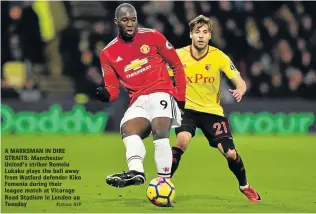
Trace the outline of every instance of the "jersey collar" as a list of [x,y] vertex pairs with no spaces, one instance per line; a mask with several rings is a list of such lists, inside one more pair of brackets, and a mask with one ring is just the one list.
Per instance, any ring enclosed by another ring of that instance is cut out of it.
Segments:
[[190,45],[190,52],[191,56],[194,60],[199,61],[206,57],[209,51],[209,47],[208,45],[207,51],[204,55],[199,58],[194,57],[192,51],[192,45]]

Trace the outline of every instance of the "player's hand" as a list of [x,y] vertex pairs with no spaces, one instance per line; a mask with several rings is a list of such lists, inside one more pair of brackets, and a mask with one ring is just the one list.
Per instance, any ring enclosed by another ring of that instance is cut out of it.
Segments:
[[235,98],[237,102],[240,102],[242,99],[243,95],[240,91],[239,89],[234,89],[236,90],[229,89],[229,90]]
[[110,95],[106,88],[102,87],[98,87],[96,90],[96,94],[100,101],[105,102],[109,102],[110,98]]

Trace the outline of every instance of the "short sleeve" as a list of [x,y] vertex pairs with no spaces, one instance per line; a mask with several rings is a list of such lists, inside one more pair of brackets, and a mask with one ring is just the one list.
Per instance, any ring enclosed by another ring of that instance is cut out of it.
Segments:
[[239,72],[231,60],[226,54],[222,52],[221,55],[222,55],[221,58],[221,71],[225,73],[228,78],[231,79],[235,76],[241,73],[239,73]]

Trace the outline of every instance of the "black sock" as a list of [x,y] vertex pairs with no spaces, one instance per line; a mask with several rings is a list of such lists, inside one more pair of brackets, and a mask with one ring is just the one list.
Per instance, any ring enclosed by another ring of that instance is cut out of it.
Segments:
[[179,163],[181,159],[182,154],[184,153],[181,149],[176,147],[172,147],[172,150],[173,158],[171,172],[171,178],[177,169],[179,165]]
[[240,186],[243,186],[247,185],[246,174],[246,173],[243,162],[241,158],[237,152],[237,158],[235,160],[229,159],[228,160],[228,164],[230,169],[234,174],[238,180]]

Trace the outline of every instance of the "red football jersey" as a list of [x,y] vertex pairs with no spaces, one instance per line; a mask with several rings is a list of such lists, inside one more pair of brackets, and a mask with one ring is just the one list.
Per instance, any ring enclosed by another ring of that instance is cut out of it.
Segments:
[[[186,79],[182,64],[174,48],[160,32],[152,29],[142,28],[138,28],[132,42],[126,42],[118,36],[107,45],[102,51],[100,55],[100,59],[105,85],[110,94],[110,101],[113,101],[117,99],[119,95],[119,82],[128,90],[131,104],[141,95],[145,95],[157,92],[165,92],[173,96],[180,101],[185,101]],[[174,87],[168,73],[166,62],[173,69],[176,87]]]

